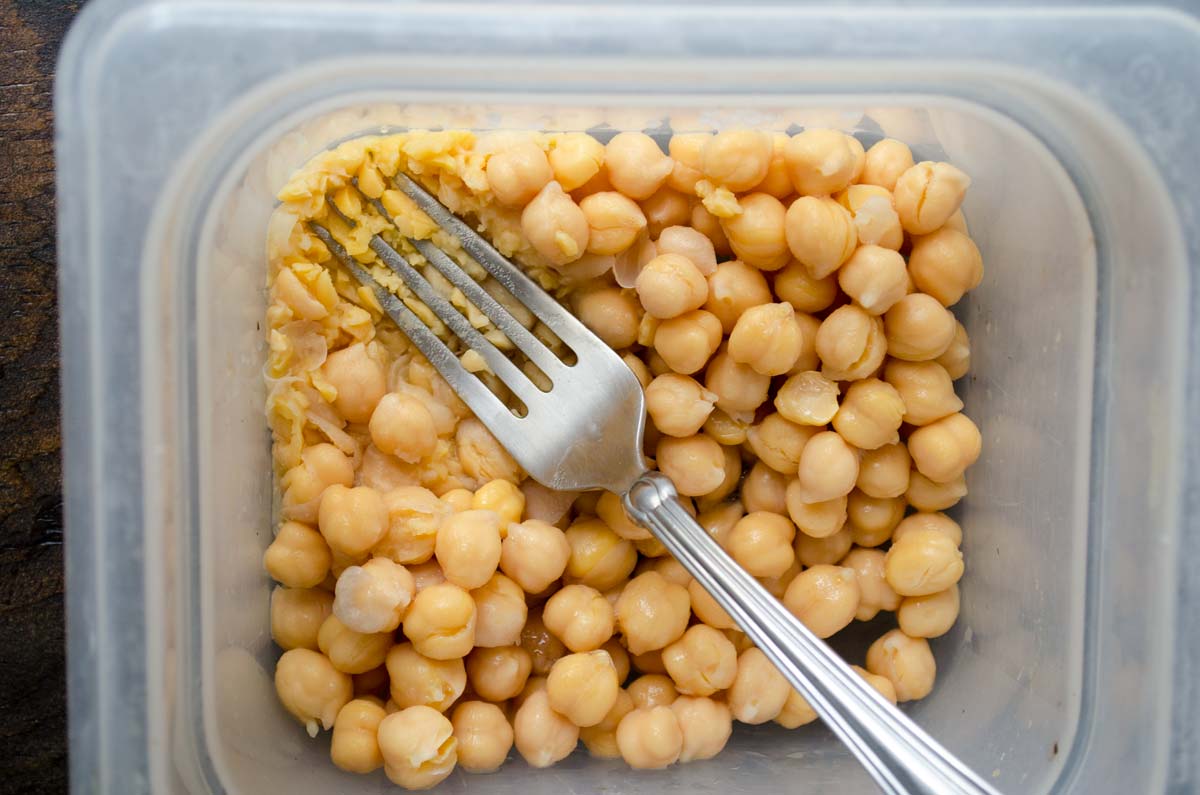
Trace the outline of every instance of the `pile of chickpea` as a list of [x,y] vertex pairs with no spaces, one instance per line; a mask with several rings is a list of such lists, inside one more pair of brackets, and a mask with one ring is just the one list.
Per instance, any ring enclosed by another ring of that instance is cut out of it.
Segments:
[[[983,262],[958,209],[970,180],[951,164],[914,161],[906,144],[885,138],[867,149],[842,131],[811,129],[792,136],[749,130],[672,137],[667,154],[644,133],[621,132],[604,145],[583,133],[528,140],[488,155],[487,187],[473,192],[515,216],[535,253],[566,275],[585,262],[592,274],[576,281],[565,298],[584,323],[622,355],[646,389],[648,461],[674,480],[686,507],[729,553],[820,638],[891,611],[897,624],[871,645],[859,673],[892,703],[924,698],[933,688],[936,666],[927,639],[946,634],[958,616],[962,530],[944,511],[966,495],[964,472],[980,455],[981,436],[952,387],[969,367],[969,340],[949,308],[981,282]],[[264,556],[265,569],[279,583],[271,602],[271,635],[283,650],[274,677],[280,701],[312,734],[331,729],[333,764],[360,774],[383,768],[389,780],[410,790],[433,787],[458,766],[471,773],[496,770],[514,747],[531,767],[553,766],[583,743],[589,753],[648,770],[715,756],[727,743],[735,721],[796,728],[817,716],[706,592],[648,532],[630,522],[614,493],[556,494],[524,478],[513,458],[458,404],[447,432],[432,392],[390,391],[386,366],[358,343],[330,353],[319,371],[335,412],[369,449],[359,462],[331,443],[310,443],[281,480],[283,522]],[[448,443],[462,465],[463,479],[436,490],[416,484],[382,490],[361,461],[414,467]]]

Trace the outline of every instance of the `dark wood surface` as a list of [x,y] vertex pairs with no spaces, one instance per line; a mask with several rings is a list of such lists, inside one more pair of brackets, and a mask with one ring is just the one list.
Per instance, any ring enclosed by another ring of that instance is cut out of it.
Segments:
[[55,261],[52,84],[58,45],[80,3],[49,0],[0,0],[0,793],[53,793],[67,790],[67,761],[63,602],[64,591],[59,409],[58,340]]

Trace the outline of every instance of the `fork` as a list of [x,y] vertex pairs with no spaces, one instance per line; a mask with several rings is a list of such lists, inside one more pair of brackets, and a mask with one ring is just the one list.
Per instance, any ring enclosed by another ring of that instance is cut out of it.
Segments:
[[[673,483],[663,473],[647,470],[641,450],[645,416],[643,392],[638,380],[618,355],[494,247],[410,177],[399,173],[391,182],[444,230],[457,238],[463,250],[554,333],[577,357],[569,365],[542,343],[448,255],[428,240],[408,239],[427,262],[465,295],[546,377],[552,387],[544,392],[507,355],[488,340],[397,251],[375,234],[369,247],[464,343],[480,355],[490,370],[526,409],[521,416],[500,400],[404,303],[379,284],[320,224],[308,224],[333,255],[360,283],[371,289],[385,311],[529,475],[549,488],[561,490],[605,489],[619,494],[629,518],[650,531],[725,610],[860,761],[883,791],[891,794],[998,793],[878,693],[737,564],[683,508]],[[395,225],[379,200],[367,199],[376,212]]]

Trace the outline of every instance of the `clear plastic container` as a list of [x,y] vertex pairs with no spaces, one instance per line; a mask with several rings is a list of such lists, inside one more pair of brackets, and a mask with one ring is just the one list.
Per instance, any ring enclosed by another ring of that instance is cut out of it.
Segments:
[[[910,714],[1006,793],[1198,791],[1197,549],[1200,482],[1197,264],[1200,260],[1200,167],[1194,143],[1200,124],[1200,24],[1181,12],[1134,8],[831,8],[676,5],[599,6],[92,0],[82,11],[62,53],[56,95],[68,542],[69,660],[72,783],[81,793],[372,793],[389,788],[382,776],[352,778],[328,764],[327,741],[311,742],[275,702],[262,551],[270,539],[271,477],[263,408],[264,239],[274,191],[293,167],[337,139],[390,126],[697,129],[736,125],[828,125],[910,141],[919,155],[947,157],[974,177],[965,210],[988,269],[983,284],[961,308],[976,357],[963,395],[986,440],[961,510],[967,566],[959,625],[935,644],[940,683]],[[534,774],[517,760],[490,777],[452,776],[444,792],[868,792],[869,781],[831,734],[816,725],[800,731],[744,730],[718,759],[643,775],[578,754],[552,771]]]

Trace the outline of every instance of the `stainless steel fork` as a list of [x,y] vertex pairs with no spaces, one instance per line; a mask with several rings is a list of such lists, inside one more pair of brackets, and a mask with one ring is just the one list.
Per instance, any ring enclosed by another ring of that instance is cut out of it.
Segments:
[[[641,385],[618,355],[484,239],[413,180],[400,173],[393,182],[435,222],[458,239],[464,251],[553,332],[577,357],[571,365],[564,362],[522,325],[452,259],[426,239],[408,241],[502,331],[546,376],[552,387],[544,392],[512,361],[489,341],[412,266],[377,234],[369,243],[373,251],[467,345],[474,350],[526,409],[520,417],[462,365],[456,355],[399,299],[379,285],[321,225],[310,225],[340,263],[374,292],[383,308],[532,478],[551,488],[565,490],[606,489],[620,494],[629,517],[654,533],[676,559],[696,578],[852,751],[885,793],[992,793],[997,792],[881,696],[735,562],[681,506],[674,486],[664,474],[647,470],[642,453],[644,409]],[[379,201],[372,201],[373,208],[391,223],[390,216]]]

